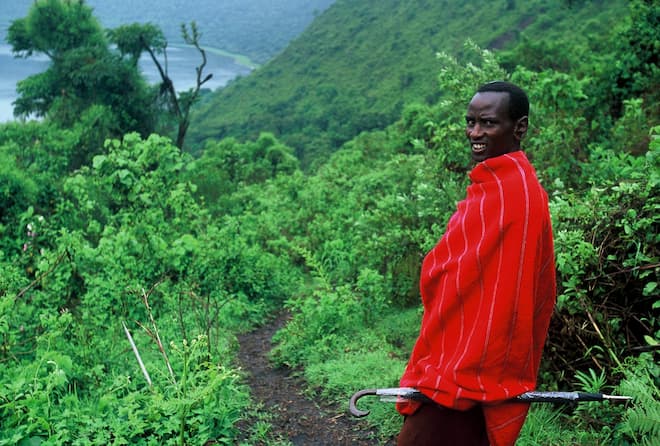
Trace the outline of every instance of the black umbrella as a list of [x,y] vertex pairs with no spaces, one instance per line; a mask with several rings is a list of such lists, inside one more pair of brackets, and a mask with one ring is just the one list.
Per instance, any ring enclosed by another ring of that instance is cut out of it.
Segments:
[[[627,401],[632,400],[632,397],[626,396],[616,396],[599,393],[591,393],[575,391],[562,392],[558,391],[530,391],[514,398],[510,401],[516,401],[528,403],[536,403],[540,402],[551,403],[572,403],[592,401],[603,401],[607,400],[618,401]],[[370,395],[379,396],[381,401],[395,402],[401,399],[406,399],[429,403],[435,403],[431,399],[416,389],[405,387],[399,388],[367,389],[358,391],[350,398],[349,405],[350,413],[354,416],[359,418],[369,415],[369,411],[358,409],[356,405],[358,400],[364,396]]]

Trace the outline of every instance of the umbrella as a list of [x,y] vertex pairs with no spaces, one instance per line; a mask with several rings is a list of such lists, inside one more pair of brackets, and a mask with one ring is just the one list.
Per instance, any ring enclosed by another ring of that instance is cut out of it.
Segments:
[[[626,396],[617,396],[598,393],[591,393],[575,391],[529,391],[510,400],[528,403],[536,403],[540,402],[549,403],[573,403],[591,401],[627,401],[632,400],[632,397]],[[349,410],[352,415],[359,418],[366,416],[371,412],[364,410],[357,409],[357,401],[364,396],[370,395],[379,396],[381,401],[395,402],[401,399],[406,399],[429,403],[435,403],[431,399],[416,389],[407,387],[401,387],[399,388],[363,389],[353,394],[349,402]]]

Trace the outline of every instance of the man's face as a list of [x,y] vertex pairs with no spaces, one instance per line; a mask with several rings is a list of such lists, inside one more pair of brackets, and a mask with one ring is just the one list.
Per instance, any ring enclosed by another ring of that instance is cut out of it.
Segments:
[[466,135],[470,141],[472,158],[476,163],[507,153],[520,150],[520,141],[527,128],[527,116],[515,122],[511,119],[509,113],[509,94],[505,92],[482,92],[474,95],[468,107],[466,117]]

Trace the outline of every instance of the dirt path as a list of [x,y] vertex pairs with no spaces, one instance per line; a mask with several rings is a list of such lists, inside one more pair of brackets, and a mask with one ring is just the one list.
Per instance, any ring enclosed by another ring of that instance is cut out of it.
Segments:
[[[247,380],[254,400],[260,402],[264,411],[271,415],[268,421],[272,427],[270,437],[286,441],[295,446],[335,446],[339,445],[364,446],[372,446],[381,444],[375,437],[374,432],[369,430],[365,422],[350,418],[346,411],[346,407],[339,407],[322,404],[308,399],[303,395],[304,384],[300,378],[292,377],[288,369],[273,368],[267,356],[270,349],[272,336],[286,321],[286,316],[281,317],[249,333],[239,336],[239,359],[241,366],[248,376]],[[250,425],[240,426],[244,432],[250,429]],[[258,444],[268,444],[264,441]]]

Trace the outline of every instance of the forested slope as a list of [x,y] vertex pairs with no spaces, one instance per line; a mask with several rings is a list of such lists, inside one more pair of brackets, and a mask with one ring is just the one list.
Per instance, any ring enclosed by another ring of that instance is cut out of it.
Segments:
[[252,74],[219,91],[200,107],[192,125],[191,140],[201,145],[204,140],[235,136],[241,139],[252,138],[262,131],[272,132],[294,148],[306,166],[319,156],[324,157],[362,131],[383,127],[395,120],[407,102],[431,102],[438,97],[437,74],[441,67],[435,56],[440,50],[459,55],[467,38],[484,48],[509,48],[521,42],[525,44],[510,61],[511,65],[533,63],[539,68],[569,68],[599,53],[598,48],[616,28],[616,24],[626,13],[626,1],[585,1],[577,2],[513,1],[473,2],[414,0],[403,2],[392,0],[349,1],[339,0],[328,9],[280,55]]

